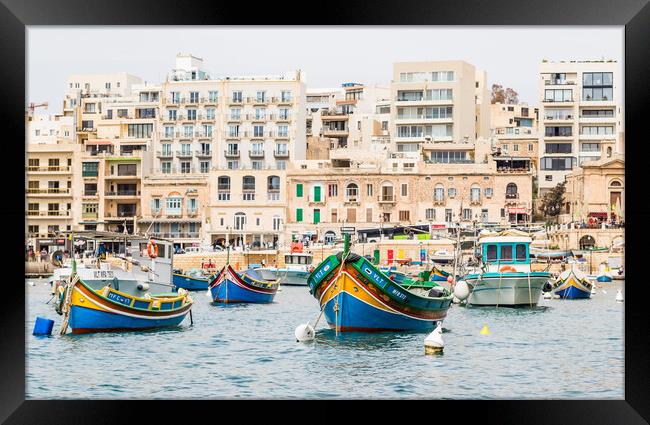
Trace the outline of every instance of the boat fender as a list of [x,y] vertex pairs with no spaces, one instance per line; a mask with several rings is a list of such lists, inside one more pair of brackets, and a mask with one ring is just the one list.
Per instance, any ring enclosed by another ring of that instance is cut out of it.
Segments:
[[553,286],[550,281],[546,281],[543,287],[543,292],[550,292],[552,290]]
[[297,327],[294,332],[297,342],[305,342],[314,340],[315,336],[315,331],[313,327],[308,323],[306,324],[302,324]]
[[453,291],[453,295],[461,301],[467,299],[470,293],[470,290],[468,284],[463,280],[459,280],[455,285]]
[[152,258],[156,258],[158,255],[158,247],[155,241],[151,240],[150,239],[147,245],[147,252],[149,257]]
[[178,292],[178,296],[182,297],[186,295],[187,295],[187,290],[186,290],[183,288],[179,288],[177,294]]

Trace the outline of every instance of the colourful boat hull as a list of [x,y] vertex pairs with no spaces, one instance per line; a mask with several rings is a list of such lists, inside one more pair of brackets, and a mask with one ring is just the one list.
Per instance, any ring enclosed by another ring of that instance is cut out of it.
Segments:
[[273,300],[278,288],[277,282],[270,283],[258,282],[257,285],[249,279],[245,280],[240,276],[228,265],[215,275],[214,275],[209,287],[212,298],[215,303],[271,303]]
[[173,274],[173,284],[178,288],[182,288],[188,290],[207,290],[209,283],[209,277],[203,277],[205,278],[184,275],[178,274]]
[[[144,300],[127,296],[116,291],[111,291],[107,294],[113,299],[104,296],[78,281],[72,289],[69,324],[73,334],[77,334],[97,332],[131,331],[170,327],[179,325],[190,311],[192,303],[184,303],[179,297],[173,298],[177,301],[166,302],[155,298],[148,300]],[[161,309],[152,309],[151,304],[157,300]],[[125,304],[128,303],[134,305],[139,302],[142,308],[136,308]],[[145,309],[144,303],[150,303]]]
[[581,273],[573,270],[569,270],[560,274],[554,286],[553,293],[563,299],[586,299],[591,297],[591,290],[593,286],[586,276],[581,275]]
[[[364,259],[356,260],[355,264],[345,263],[342,272],[332,256],[319,265],[310,278],[310,291],[317,299],[329,326],[343,332],[361,331],[365,332],[382,331],[431,330],[446,317],[447,311],[452,301],[451,295],[439,298],[426,298],[415,295],[388,278]],[[327,264],[328,260],[333,263]]]

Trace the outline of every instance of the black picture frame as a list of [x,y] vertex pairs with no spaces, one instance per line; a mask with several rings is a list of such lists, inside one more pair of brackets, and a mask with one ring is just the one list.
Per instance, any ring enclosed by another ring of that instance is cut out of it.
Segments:
[[[626,228],[633,230],[626,233],[626,272],[630,277],[626,286],[625,315],[625,401],[578,400],[498,401],[484,402],[458,401],[444,405],[439,401],[408,414],[403,420],[428,421],[432,412],[446,410],[463,419],[476,414],[475,420],[504,424],[539,423],[566,424],[641,424],[650,421],[649,333],[646,329],[644,267],[647,238],[643,226],[650,222],[650,204],[646,197],[645,181],[650,137],[643,114],[649,107],[650,45],[650,6],[647,0],[590,0],[558,1],[505,0],[500,2],[481,0],[422,2],[409,0],[348,3],[337,1],[314,4],[318,9],[309,11],[312,4],[267,2],[256,6],[254,16],[250,10],[252,5],[242,2],[193,1],[189,4],[179,1],[115,0],[111,1],[57,0],[0,0],[0,44],[4,63],[0,70],[3,115],[5,124],[4,143],[6,173],[24,174],[24,143],[25,104],[17,101],[25,96],[26,25],[229,25],[240,22],[247,25],[509,25],[608,25],[625,26],[625,107],[626,171]],[[133,411],[146,411],[142,418],[150,422],[190,421],[188,406],[169,405],[159,402],[134,405],[123,400],[101,401],[25,401],[25,324],[24,275],[20,275],[19,265],[24,261],[19,247],[24,245],[24,230],[15,223],[24,223],[24,190],[8,178],[3,189],[10,195],[0,208],[0,221],[11,234],[3,245],[3,302],[0,308],[0,420],[7,424],[30,423],[65,424],[88,423],[130,423],[136,420]],[[227,415],[214,413],[228,410],[212,403],[209,408],[190,409],[203,411],[216,420],[226,420]],[[337,418],[335,406],[324,409],[333,413],[332,421]],[[382,416],[387,408],[369,409]],[[310,421],[317,415],[313,413],[303,418]],[[539,367],[553,369],[553,361],[548,364]],[[457,403],[471,403],[475,406],[461,406]],[[101,52],[81,53],[91,56]]]

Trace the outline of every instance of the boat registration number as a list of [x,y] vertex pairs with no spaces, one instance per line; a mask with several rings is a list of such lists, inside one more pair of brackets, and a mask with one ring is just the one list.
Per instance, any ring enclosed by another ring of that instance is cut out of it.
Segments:
[[329,271],[331,267],[329,263],[328,263],[320,270],[315,274],[315,280],[316,282],[320,281],[323,276]]
[[131,303],[131,299],[120,295],[116,293],[110,291],[107,297],[107,298],[113,301],[126,305],[130,305]]
[[112,279],[114,278],[114,274],[113,270],[95,270],[94,272],[93,270],[93,275],[94,279]]

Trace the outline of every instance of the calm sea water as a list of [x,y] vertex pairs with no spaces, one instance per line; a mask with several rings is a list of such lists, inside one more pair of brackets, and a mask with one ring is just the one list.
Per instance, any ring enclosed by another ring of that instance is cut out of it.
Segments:
[[[36,286],[26,285],[27,302],[26,333],[27,348],[26,395],[28,399],[100,398],[169,398],[192,399],[219,398],[482,398],[506,399],[624,398],[624,303],[615,302],[616,290],[624,288],[622,282],[604,283],[591,300],[544,300],[534,309],[452,307],[444,324],[444,355],[424,356],[423,333],[340,334],[337,338],[322,317],[317,327],[316,341],[298,344],[294,337],[294,327],[318,316],[318,305],[306,287],[283,287],[271,305],[212,305],[203,292],[194,293],[193,326],[187,317],[179,328],[146,332],[57,336],[61,320],[48,302],[51,287],[43,280],[30,279]],[[54,337],[36,337],[31,334],[37,314],[55,320]],[[483,336],[479,332],[486,323],[492,334]]]

